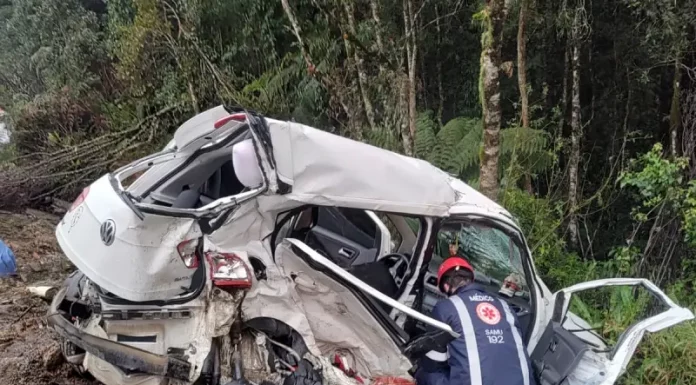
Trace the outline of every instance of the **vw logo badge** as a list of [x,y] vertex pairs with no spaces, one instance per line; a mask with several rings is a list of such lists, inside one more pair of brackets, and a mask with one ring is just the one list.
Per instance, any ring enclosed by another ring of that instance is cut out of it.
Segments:
[[114,220],[109,219],[102,224],[100,230],[100,236],[102,241],[106,246],[110,246],[114,242],[115,238],[115,234],[116,228]]

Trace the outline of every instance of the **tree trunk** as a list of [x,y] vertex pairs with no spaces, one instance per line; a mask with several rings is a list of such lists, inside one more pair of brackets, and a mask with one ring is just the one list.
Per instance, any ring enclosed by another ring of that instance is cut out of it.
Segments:
[[[355,48],[351,49],[349,40],[345,38],[346,44],[346,48],[351,50],[355,63],[363,105],[368,122],[372,131],[376,131],[375,115],[372,103],[369,97],[367,76],[363,64],[362,59]],[[343,3],[348,23],[349,32],[353,38],[357,38],[357,33],[355,25],[354,12],[352,0],[344,0]],[[350,55],[350,51],[346,53]]]
[[301,29],[292,9],[289,4],[287,0],[281,0],[282,6],[290,22],[293,29],[293,33],[298,41],[302,55],[310,72],[315,70],[316,68],[313,63],[301,35],[302,35]]
[[378,5],[377,0],[370,0],[370,5],[372,17],[375,24],[375,32],[377,47],[380,53],[384,55],[384,47],[381,29],[382,24],[381,23],[381,19],[379,15],[379,9]]
[[573,246],[577,246],[578,242],[578,222],[577,218],[578,202],[578,180],[580,156],[580,142],[582,134],[580,99],[580,51],[579,47],[580,43],[577,39],[573,39],[572,56],[572,99],[571,122],[571,149],[569,159],[569,184],[568,201],[570,209],[569,226],[569,231],[570,241]]
[[528,4],[528,0],[520,0],[520,5],[517,40],[518,78],[518,82],[520,94],[521,110],[521,117],[522,127],[527,128],[529,127],[529,112],[527,86],[526,71],[526,42],[525,27]]
[[[443,125],[442,115],[443,117],[444,103],[444,96],[442,80],[442,60],[436,60],[436,70],[438,93],[438,101],[437,120],[439,125]],[[440,20],[439,10],[437,4],[438,3],[434,3],[435,9],[437,38],[436,55],[437,58],[440,58],[440,49],[442,40]]]
[[411,146],[407,153],[413,153],[413,143],[416,133],[416,120],[417,116],[416,107],[416,66],[417,48],[414,25],[414,17],[412,0],[403,0],[403,13],[405,29],[406,43],[406,62],[408,81],[408,123]]
[[282,7],[291,24],[293,32],[296,38],[307,67],[308,73],[319,80],[326,89],[330,97],[338,101],[348,117],[349,124],[348,124],[351,135],[355,140],[362,140],[362,133],[359,128],[355,126],[354,111],[352,111],[349,104],[343,95],[342,90],[335,86],[329,77],[318,71],[311,57],[308,49],[302,37],[302,32],[298,22],[288,0],[281,0]]
[[200,113],[199,104],[199,103],[194,90],[194,87],[191,81],[187,81],[188,90],[191,101],[192,106],[196,114]]
[[562,83],[562,89],[559,128],[558,137],[561,137],[564,133],[566,122],[569,94],[568,85],[571,71],[570,54],[568,45],[566,43],[566,48],[564,54],[564,69]]
[[670,112],[670,148],[672,157],[676,158],[678,155],[678,147],[677,143],[678,139],[678,133],[681,123],[681,113],[680,109],[681,105],[680,94],[680,64],[679,59],[677,59],[674,66],[673,91]]
[[409,82],[407,73],[401,73],[398,77],[400,93],[399,96],[399,105],[401,112],[402,110],[400,125],[400,133],[402,138],[402,142],[405,154],[409,156],[413,154],[413,145],[414,141],[409,128],[409,116],[408,112],[409,108]]
[[[521,111],[521,117],[522,127],[529,128],[529,110],[526,71],[526,34],[525,30],[526,24],[526,19],[529,5],[527,0],[520,0],[520,6],[518,26],[517,44],[518,68],[518,84],[520,93]],[[525,190],[530,194],[534,194],[531,174],[529,170],[524,170],[523,182]]]
[[696,179],[696,89],[689,89],[682,98],[681,114],[682,122],[682,147],[681,154],[689,160],[689,177],[692,179]]
[[496,200],[499,188],[498,175],[498,167],[500,151],[500,134],[501,120],[499,72],[500,73],[503,26],[507,10],[504,0],[489,0],[484,11],[485,25],[482,40],[481,69],[479,86],[480,90],[483,114],[483,150],[481,155],[480,178],[480,189],[482,193],[491,199]]

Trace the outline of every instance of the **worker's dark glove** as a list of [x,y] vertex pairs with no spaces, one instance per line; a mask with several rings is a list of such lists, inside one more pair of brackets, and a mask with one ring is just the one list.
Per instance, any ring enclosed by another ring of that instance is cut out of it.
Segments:
[[311,363],[307,360],[303,359],[300,362],[296,370],[289,376],[284,380],[283,385],[322,385],[322,377],[320,372],[315,369]]
[[403,350],[404,354],[413,360],[418,359],[422,357],[431,350],[444,351],[446,352],[447,346],[454,338],[447,332],[439,330],[435,330],[421,335],[411,340]]

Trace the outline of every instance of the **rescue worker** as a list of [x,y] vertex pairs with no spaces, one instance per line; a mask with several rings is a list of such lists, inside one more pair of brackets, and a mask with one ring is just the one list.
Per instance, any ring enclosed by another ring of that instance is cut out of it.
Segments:
[[457,257],[458,255],[458,240],[456,240],[449,244],[448,250],[449,252],[449,257]]
[[438,288],[449,297],[438,302],[432,312],[432,317],[451,326],[461,336],[444,347],[437,347],[420,359],[415,378],[418,385],[536,385],[529,360],[518,324],[516,316],[505,301],[489,294],[474,281],[474,270],[467,260],[456,256],[445,259],[438,270]]
[[513,272],[505,278],[504,282],[499,290],[499,294],[510,298],[515,296],[519,292],[521,291],[522,285],[522,280],[519,274]]

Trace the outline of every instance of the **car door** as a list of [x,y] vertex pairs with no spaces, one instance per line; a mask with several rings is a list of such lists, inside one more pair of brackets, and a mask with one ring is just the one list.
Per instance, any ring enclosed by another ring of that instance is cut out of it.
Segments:
[[[541,385],[574,384],[591,385],[613,385],[625,370],[645,332],[656,332],[694,318],[694,314],[690,310],[679,306],[649,280],[629,278],[616,278],[585,282],[561,290],[554,294],[552,299],[553,311],[550,321],[531,355],[533,366]],[[613,347],[609,347],[593,329],[590,324],[571,310],[571,299],[592,290],[624,286],[633,291],[639,289],[644,290],[650,295],[650,301],[661,306],[650,305],[655,309],[648,317],[628,326],[618,337]]]

